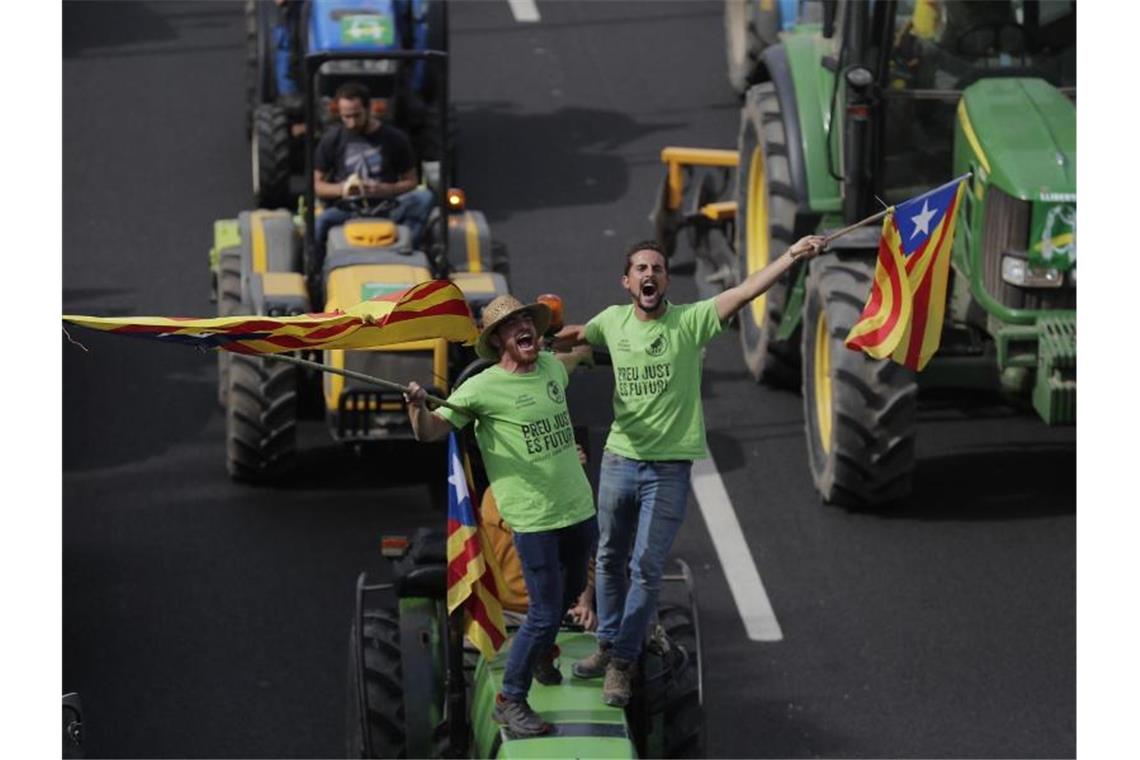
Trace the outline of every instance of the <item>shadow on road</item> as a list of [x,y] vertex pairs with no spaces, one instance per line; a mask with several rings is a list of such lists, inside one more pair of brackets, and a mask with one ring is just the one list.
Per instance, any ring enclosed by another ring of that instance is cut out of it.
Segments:
[[[62,54],[64,59],[82,56],[115,57],[141,54],[117,49],[142,43],[168,43],[183,37],[180,27],[191,26],[198,28],[240,28],[243,10],[239,3],[189,3],[94,2],[63,2],[62,27]],[[150,50],[141,53],[147,56],[162,55],[178,55],[208,49],[229,49],[236,46],[228,44],[176,49],[166,48],[161,52]]]
[[1005,446],[918,460],[914,480],[914,490],[907,503],[882,515],[889,518],[932,520],[1001,520],[1069,515],[1076,510],[1076,448],[1069,445],[1011,442]]
[[[641,124],[622,112],[573,107],[564,108],[548,113],[519,113],[509,103],[501,102],[474,107],[459,104],[458,123],[459,135],[455,170],[474,207],[483,211],[491,222],[501,222],[513,212],[584,205],[599,206],[617,202],[627,194],[629,182],[628,159],[620,154],[621,147],[653,133],[677,128],[680,124]],[[511,167],[528,166],[528,172],[512,172]],[[514,181],[503,181],[513,174]]]

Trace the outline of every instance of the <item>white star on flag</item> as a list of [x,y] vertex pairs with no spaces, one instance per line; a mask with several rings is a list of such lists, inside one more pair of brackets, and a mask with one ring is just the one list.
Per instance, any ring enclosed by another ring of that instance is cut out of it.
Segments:
[[456,502],[460,503],[469,498],[464,471],[457,456],[452,455],[450,464],[448,481],[453,488],[456,495]]
[[912,222],[915,226],[915,229],[911,236],[912,239],[920,233],[927,235],[929,234],[929,225],[936,212],[928,208],[928,201],[924,200],[923,208],[921,212],[912,218]]

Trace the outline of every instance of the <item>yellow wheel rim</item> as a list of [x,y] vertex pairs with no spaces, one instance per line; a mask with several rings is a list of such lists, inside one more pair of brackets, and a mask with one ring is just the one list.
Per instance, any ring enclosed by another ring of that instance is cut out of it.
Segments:
[[[764,157],[762,149],[758,143],[751,156],[747,188],[747,228],[745,237],[747,249],[747,269],[748,275],[765,267],[769,262],[769,226]],[[766,312],[766,295],[762,294],[751,302],[750,306],[754,323],[759,326],[763,326]]]
[[825,454],[830,452],[832,439],[832,392],[830,370],[829,338],[825,313],[821,310],[816,321],[813,366],[813,388],[816,408],[817,428],[820,439],[820,446]]

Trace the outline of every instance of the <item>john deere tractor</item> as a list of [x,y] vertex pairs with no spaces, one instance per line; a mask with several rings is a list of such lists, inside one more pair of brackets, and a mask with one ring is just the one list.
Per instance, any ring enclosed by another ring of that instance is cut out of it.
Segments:
[[[371,583],[364,572],[357,580],[355,614],[349,638],[347,745],[348,757],[609,758],[704,756],[705,742],[701,633],[691,571],[680,558],[665,576],[658,611],[637,666],[631,703],[624,709],[605,705],[601,679],[581,680],[571,676],[571,663],[595,651],[595,639],[567,619],[556,636],[563,682],[554,686],[533,682],[527,701],[554,727],[549,734],[531,738],[513,737],[491,719],[495,696],[499,693],[518,615],[507,619],[508,639],[493,659],[486,659],[463,640],[462,608],[449,617],[446,604],[447,539],[441,527],[420,529],[411,538],[387,536],[380,543],[395,560],[391,583]],[[469,427],[460,436],[465,471],[470,472],[473,504],[479,504],[488,483]],[[489,364],[481,360],[468,366],[456,381],[457,385]]]
[[800,23],[761,52],[760,82],[746,92],[736,150],[664,149],[666,172],[653,215],[658,237],[672,250],[682,229],[687,230],[697,256],[698,287],[709,296],[762,268],[802,234],[834,231],[971,171],[953,245],[941,348],[922,374],[845,348],[844,339],[871,291],[880,228],[870,226],[835,240],[829,252],[793,270],[739,315],[739,333],[744,360],[755,380],[802,388],[807,442],[814,481],[825,501],[859,507],[895,503],[910,494],[914,461],[918,387],[996,388],[1029,404],[1047,424],[1073,424],[1076,413],[1076,10],[1072,2],[823,2],[821,24]]
[[401,51],[448,50],[447,7],[444,0],[290,0],[246,0],[247,121],[251,142],[251,163],[255,203],[262,207],[295,209],[305,165],[305,107],[304,61],[306,55],[360,54],[357,58],[338,57],[328,68],[315,94],[320,112],[327,112],[335,89],[345,78],[365,82],[373,95],[373,108],[384,109],[384,117],[398,121],[412,140],[416,152],[432,171],[440,159],[446,140],[439,137],[437,116],[446,102],[446,68],[428,65],[426,59],[384,57],[380,54]]
[[[485,303],[507,291],[505,247],[494,244],[483,213],[467,208],[463,192],[429,177],[437,200],[420,244],[414,246],[409,228],[385,218],[385,203],[358,207],[361,216],[331,230],[323,259],[315,239],[314,218],[319,211],[313,183],[312,154],[327,123],[317,98],[328,78],[341,79],[347,63],[422,61],[445,71],[446,54],[441,51],[383,53],[313,54],[306,57],[306,184],[301,213],[263,209],[242,212],[235,218],[216,221],[209,262],[219,315],[255,314],[278,316],[344,309],[374,297],[400,291],[430,279],[449,278],[459,286],[477,319]],[[291,472],[296,459],[298,419],[307,408],[324,418],[334,440],[351,445],[412,437],[402,396],[329,373],[309,373],[274,359],[219,352],[218,400],[226,411],[227,467],[233,478],[251,482],[272,482]],[[440,339],[388,346],[374,351],[325,351],[306,359],[399,382],[432,377],[435,392],[446,394],[457,371],[474,353]],[[441,132],[447,129],[447,109],[442,107],[437,124]]]

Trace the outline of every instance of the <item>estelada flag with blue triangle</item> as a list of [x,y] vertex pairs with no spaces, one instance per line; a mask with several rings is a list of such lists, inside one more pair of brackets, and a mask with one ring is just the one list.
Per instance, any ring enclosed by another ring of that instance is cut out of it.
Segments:
[[949,269],[958,209],[970,175],[968,174],[894,207],[884,219],[872,289],[859,320],[851,329],[846,339],[847,348],[860,350],[877,359],[889,358],[916,371],[922,370],[939,347],[944,317]]
[[465,635],[488,660],[492,659],[506,639],[506,628],[501,599],[492,569],[486,559],[494,556],[485,533],[479,529],[455,432],[449,434],[448,463],[447,605],[450,614],[463,605]]
[[275,317],[254,315],[203,318],[152,316],[104,317],[63,315],[66,322],[109,333],[147,338],[205,349],[216,349],[245,354],[273,354],[301,350],[368,349],[400,343],[435,338],[471,345],[479,334],[462,292],[451,280],[430,280],[404,290],[376,297],[341,311]]

